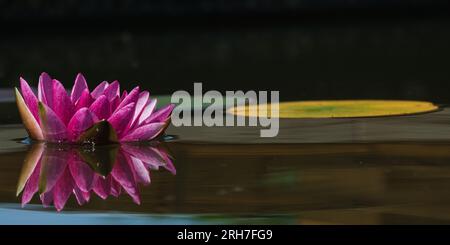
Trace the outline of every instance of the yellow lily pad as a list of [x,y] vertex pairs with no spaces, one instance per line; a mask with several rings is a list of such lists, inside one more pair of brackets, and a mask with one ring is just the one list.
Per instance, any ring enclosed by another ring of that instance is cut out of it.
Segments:
[[[322,101],[302,101],[282,102],[278,103],[279,107],[278,118],[343,118],[366,117],[393,116],[402,115],[407,115],[421,113],[436,111],[440,108],[433,103],[421,101],[383,100],[326,100]],[[267,104],[267,113],[262,107],[258,113],[258,105],[252,105],[238,106],[234,108],[230,108],[228,112],[235,115],[243,116],[258,117],[258,115],[266,115],[271,116],[271,105]]]

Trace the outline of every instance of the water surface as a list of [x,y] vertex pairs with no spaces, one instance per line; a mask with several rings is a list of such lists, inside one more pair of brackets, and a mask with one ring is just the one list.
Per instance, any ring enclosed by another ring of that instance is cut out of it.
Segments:
[[[415,125],[409,130],[405,127],[391,128],[391,133],[397,133],[401,141],[395,141],[391,134],[383,141],[382,136],[372,137],[371,130],[376,128],[380,121],[353,121],[323,121],[324,124],[348,125],[340,131],[336,131],[335,136],[348,134],[342,141],[337,136],[332,143],[330,131],[326,131],[328,138],[322,136],[322,142],[311,143],[300,134],[291,137],[290,143],[277,142],[277,137],[271,142],[249,142],[245,140],[254,133],[241,128],[242,136],[226,135],[223,128],[169,128],[168,134],[177,133],[177,139],[161,143],[170,155],[177,175],[163,168],[150,171],[151,184],[139,185],[140,205],[126,191],[117,197],[109,196],[104,200],[96,195],[91,195],[90,201],[80,206],[73,195],[69,198],[62,211],[58,212],[52,205],[44,207],[36,194],[26,207],[21,208],[21,196],[16,196],[18,181],[26,157],[32,147],[14,140],[25,136],[25,132],[20,125],[3,125],[0,129],[1,140],[0,159],[0,223],[65,224],[227,224],[232,223],[255,224],[373,224],[450,223],[449,211],[450,207],[450,142],[445,141],[448,134],[442,133],[440,140],[424,139],[419,125],[426,122],[416,124],[404,116],[404,123]],[[437,127],[444,127],[444,122],[434,121],[430,119],[428,123]],[[421,115],[427,118],[442,118],[441,111],[436,114]],[[291,122],[287,126],[282,122],[282,127],[299,130],[301,123],[294,127]],[[308,137],[322,135],[320,127]],[[392,117],[385,120],[401,120]]]

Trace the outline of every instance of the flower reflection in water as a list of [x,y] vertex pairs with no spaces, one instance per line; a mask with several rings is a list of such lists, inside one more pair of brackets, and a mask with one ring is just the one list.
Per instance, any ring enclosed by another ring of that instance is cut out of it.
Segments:
[[80,206],[86,203],[90,200],[91,193],[94,193],[104,200],[110,195],[117,197],[123,192],[127,193],[137,205],[141,203],[138,184],[150,185],[150,170],[157,170],[161,167],[176,175],[176,170],[169,155],[161,145],[147,145],[127,144],[104,146],[89,146],[57,145],[41,143],[32,145],[26,157],[18,182],[17,195],[22,194],[22,207],[30,202],[33,197],[37,192],[45,208],[53,203],[54,207],[59,211],[63,209],[72,192]]

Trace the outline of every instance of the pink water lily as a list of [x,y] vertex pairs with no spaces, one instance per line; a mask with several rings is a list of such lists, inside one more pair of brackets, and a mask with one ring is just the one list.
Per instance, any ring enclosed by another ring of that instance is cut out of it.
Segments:
[[22,207],[30,202],[37,192],[44,207],[52,205],[59,211],[63,209],[72,193],[80,206],[89,202],[92,192],[104,200],[109,196],[117,197],[122,193],[127,193],[136,204],[141,204],[139,184],[150,185],[150,172],[162,167],[176,175],[176,171],[171,159],[164,148],[159,146],[139,146],[122,144],[94,151],[73,147],[62,148],[58,145],[48,145],[40,143],[33,144],[27,155],[18,182],[17,195],[22,194]]
[[170,104],[156,111],[157,98],[151,99],[148,91],[142,91],[137,86],[129,92],[125,91],[121,93],[119,81],[115,81],[110,83],[105,81],[99,84],[94,90],[90,91],[83,75],[78,73],[70,94],[58,80],[52,78],[46,73],[42,73],[39,79],[37,97],[24,79],[20,78],[20,92],[16,87],[15,91],[17,106],[24,125],[30,137],[34,140],[52,142],[59,142],[82,143],[86,142],[103,143],[139,141],[146,141],[154,139],[164,133],[170,122],[170,118],[174,105]]

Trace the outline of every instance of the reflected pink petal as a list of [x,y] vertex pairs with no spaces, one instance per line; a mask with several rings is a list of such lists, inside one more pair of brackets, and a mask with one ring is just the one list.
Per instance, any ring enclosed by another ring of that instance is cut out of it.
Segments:
[[39,183],[40,168],[41,166],[40,162],[38,162],[31,175],[28,179],[22,194],[22,202],[21,200],[22,206],[24,206],[30,202],[35,193],[38,191]]
[[164,151],[162,151],[162,153],[165,159],[165,163],[164,168],[170,172],[174,175],[176,175],[176,169],[169,155]]
[[[110,195],[117,197],[121,194],[122,189],[128,194],[135,203],[140,204],[141,202],[139,188],[138,184],[148,185],[151,181],[150,171],[146,168],[148,164],[142,160],[151,161],[157,161],[160,163],[152,163],[157,166],[163,165],[169,171],[175,175],[176,171],[171,159],[164,148],[156,146],[140,145],[129,145],[125,144],[111,155],[115,162],[109,175],[104,177],[94,172],[100,170],[93,170],[100,162],[105,161],[105,156],[85,155],[82,156],[82,152],[91,151],[83,147],[63,147],[63,145],[57,145],[47,144],[37,165],[31,174],[25,174],[29,177],[25,185],[22,196],[22,205],[28,204],[36,191],[39,191],[41,200],[44,206],[48,206],[53,203],[58,212],[62,210],[70,197],[71,193],[74,194],[78,204],[82,205],[89,201],[91,191],[95,193],[101,198],[105,199]],[[106,147],[101,151],[93,151],[95,152],[112,153]]]
[[89,201],[90,199],[90,193],[88,192],[84,192],[80,190],[80,189],[75,186],[73,190],[73,192],[77,201],[79,205],[83,205]]
[[121,187],[119,183],[112,178],[111,185],[111,195],[115,197],[118,197],[121,193]]
[[142,184],[147,185],[151,183],[149,172],[144,165],[142,161],[134,157],[129,157],[131,165],[132,165],[135,178],[138,183],[144,183]]
[[140,204],[140,200],[139,193],[136,182],[134,176],[133,170],[127,161],[123,154],[124,153],[119,152],[117,156],[117,160],[111,174],[114,180],[116,180],[122,187],[132,198],[135,203]]
[[44,145],[40,143],[34,143],[30,148],[25,156],[24,162],[19,176],[16,193],[17,197],[23,190],[30,177],[36,169],[36,168],[40,168],[40,163],[39,165],[44,149]]
[[127,144],[122,145],[122,149],[132,156],[133,156],[138,159],[147,164],[155,166],[161,166],[165,165],[166,160],[164,155],[155,147],[143,146],[139,146]]
[[51,205],[53,201],[53,190],[51,190],[45,193],[41,194],[40,193],[40,198],[42,203],[44,207],[48,207],[51,206]]
[[72,192],[73,188],[73,184],[71,176],[68,168],[66,168],[63,174],[59,179],[57,184],[55,185],[53,190],[54,198],[54,205],[57,210],[57,211],[61,211],[64,207]]
[[46,148],[41,158],[41,164],[39,180],[39,192],[44,193],[50,191],[54,186],[62,175],[66,169],[69,157],[69,153],[64,150],[52,149]]
[[71,154],[69,161],[69,167],[71,175],[77,187],[83,192],[89,192],[93,187],[95,181],[98,177],[88,164],[83,161],[78,155],[77,153],[73,153],[75,154]]
[[96,178],[96,180],[94,184],[93,190],[100,198],[105,199],[107,198],[110,193],[111,185],[111,176],[109,175],[108,177],[104,178],[100,177]]

